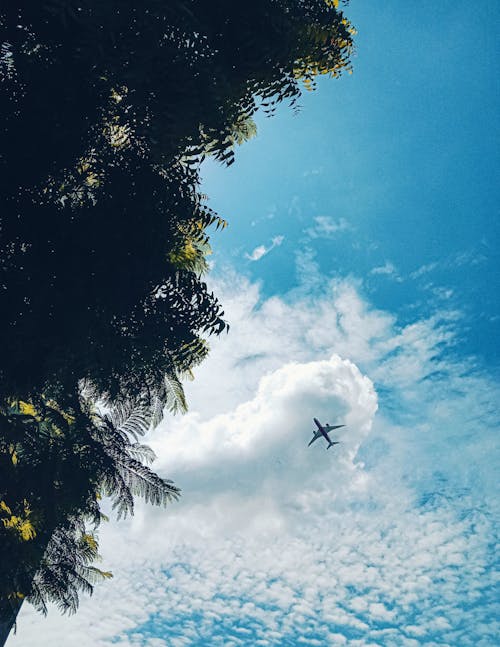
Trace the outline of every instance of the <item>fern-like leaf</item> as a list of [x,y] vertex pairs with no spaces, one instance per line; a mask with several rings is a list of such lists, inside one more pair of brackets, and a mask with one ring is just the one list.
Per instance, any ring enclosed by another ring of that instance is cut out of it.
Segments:
[[165,386],[166,404],[167,408],[173,413],[177,413],[179,412],[186,413],[188,408],[187,403],[182,385],[180,381],[175,374],[167,373],[164,377]]

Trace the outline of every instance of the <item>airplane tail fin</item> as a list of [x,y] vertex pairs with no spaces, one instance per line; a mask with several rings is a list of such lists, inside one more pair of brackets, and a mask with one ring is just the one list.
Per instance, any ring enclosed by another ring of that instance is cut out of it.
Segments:
[[330,443],[327,447],[328,450],[331,446],[332,447],[337,444],[340,444],[340,441],[332,441],[334,442],[330,442]]

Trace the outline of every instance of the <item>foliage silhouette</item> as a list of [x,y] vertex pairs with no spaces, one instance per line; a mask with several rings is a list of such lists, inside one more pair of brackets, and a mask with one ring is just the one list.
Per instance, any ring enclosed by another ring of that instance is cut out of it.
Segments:
[[[210,228],[221,229],[227,224],[208,207],[200,188],[199,168],[206,155],[231,165],[235,147],[256,134],[253,116],[259,108],[270,114],[281,100],[295,106],[303,88],[313,89],[316,75],[338,76],[350,67],[353,30],[334,0],[256,0],[252,5],[226,0],[146,0],[140,4],[131,0],[44,0],[38,3],[4,2],[0,9],[0,302],[0,374],[1,550],[13,555],[1,576],[0,611],[11,623],[24,596],[44,611],[47,601],[55,601],[64,609],[76,609],[79,589],[90,591],[95,575],[96,540],[86,526],[100,523],[99,495],[111,496],[120,515],[132,512],[134,495],[158,505],[176,498],[178,490],[147,467],[151,453],[136,440],[149,424],[158,424],[164,404],[174,412],[187,410],[181,382],[208,353],[207,336],[228,330],[222,308],[203,280],[210,248]],[[98,400],[111,414],[99,416],[92,405]]]
[[64,610],[76,611],[79,588],[90,593],[96,578],[110,576],[91,565],[97,557],[97,543],[94,533],[103,517],[98,503],[103,496],[109,496],[120,518],[133,513],[135,495],[155,505],[164,505],[177,498],[180,492],[170,481],[161,478],[147,466],[155,458],[151,448],[139,443],[139,438],[149,429],[150,419],[149,410],[127,404],[121,404],[104,414],[97,413],[90,401],[80,397],[67,412],[62,412],[55,402],[41,399],[35,405],[21,401],[4,405],[0,412],[0,467],[3,478],[0,505],[0,539],[3,554],[10,557],[0,565],[0,599],[3,603],[3,614],[8,615],[25,598],[45,613],[47,601],[55,602]]

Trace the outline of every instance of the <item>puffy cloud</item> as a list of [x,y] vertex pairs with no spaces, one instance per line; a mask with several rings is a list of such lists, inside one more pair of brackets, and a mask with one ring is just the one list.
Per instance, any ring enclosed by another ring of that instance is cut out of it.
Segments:
[[[444,311],[401,328],[392,314],[373,309],[362,296],[359,281],[331,281],[320,295],[262,299],[258,287],[233,274],[219,287],[231,326],[231,335],[214,341],[211,357],[197,370],[197,379],[187,387],[192,411],[181,419],[168,417],[149,439],[158,454],[157,468],[183,488],[182,500],[165,511],[139,505],[134,519],[105,525],[101,534],[104,563],[117,574],[114,580],[98,587],[92,600],[84,599],[78,615],[65,619],[52,610],[46,620],[23,608],[17,635],[9,640],[8,647],[29,647],[43,643],[73,647],[192,645],[299,645],[371,645],[494,644],[497,636],[493,541],[498,509],[490,493],[497,485],[493,465],[497,422],[498,384],[472,363],[453,354],[454,328],[461,322],[456,313]],[[320,439],[308,449],[312,414],[333,424],[337,419],[347,425],[338,431],[342,444],[327,452]]]
[[[199,492],[204,497],[209,493],[227,491],[228,482],[236,485],[239,492],[257,494],[261,487],[277,487],[284,477],[290,482],[287,493],[303,490],[305,483],[311,480],[315,483],[324,477],[324,470],[332,470],[331,456],[322,455],[318,458],[318,451],[305,452],[303,448],[311,438],[312,416],[346,424],[342,434],[342,445],[336,448],[336,476],[347,470],[346,481],[351,481],[355,457],[360,444],[369,432],[376,407],[376,397],[371,381],[360,373],[359,369],[351,362],[334,355],[330,359],[301,363],[288,363],[262,377],[253,398],[236,406],[232,411],[217,415],[205,421],[196,413],[186,415],[176,427],[175,433],[167,434],[160,425],[150,442],[160,458],[157,468],[176,475],[186,482],[190,497]],[[313,449],[317,451],[323,443],[317,441]]]

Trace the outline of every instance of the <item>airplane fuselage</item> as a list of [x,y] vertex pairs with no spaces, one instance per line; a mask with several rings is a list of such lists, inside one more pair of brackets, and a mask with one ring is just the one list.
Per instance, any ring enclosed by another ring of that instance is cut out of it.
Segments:
[[332,430],[337,429],[345,425],[341,425],[331,426],[328,424],[325,426],[322,425],[317,418],[313,418],[313,419],[319,431],[313,432],[314,435],[312,440],[310,441],[309,446],[322,435],[328,443],[327,449],[339,443],[338,441],[331,441],[328,432]]
[[315,418],[313,418],[313,419],[317,426],[319,430],[324,437],[330,445],[332,444],[330,439],[326,431],[319,421]]

